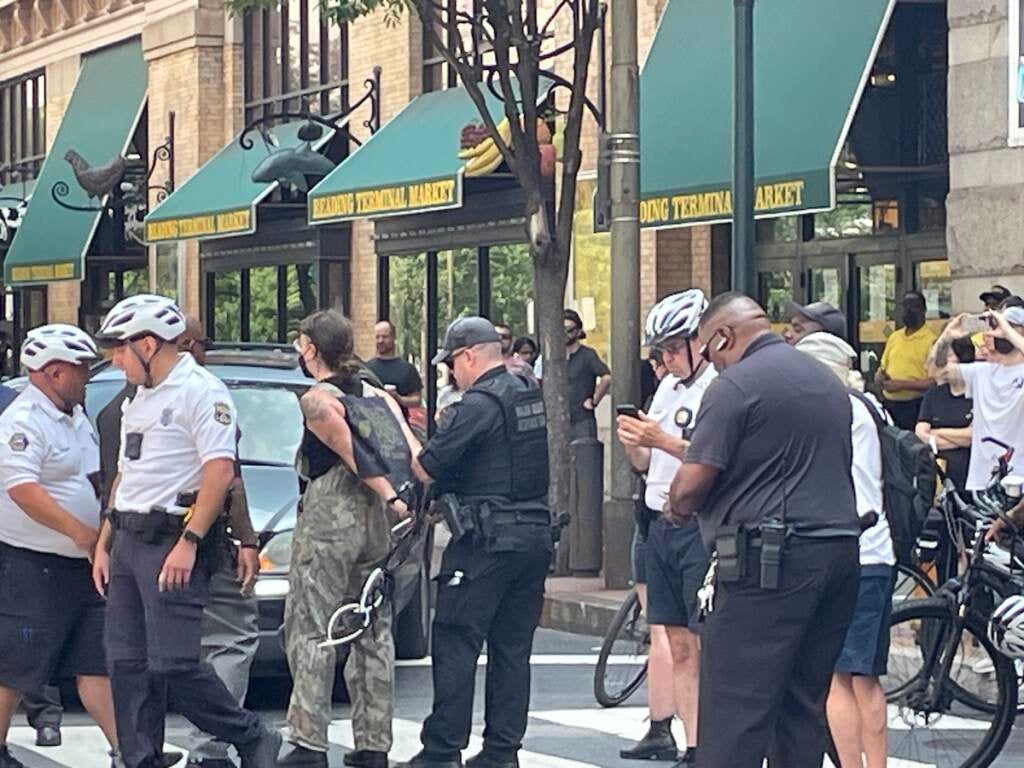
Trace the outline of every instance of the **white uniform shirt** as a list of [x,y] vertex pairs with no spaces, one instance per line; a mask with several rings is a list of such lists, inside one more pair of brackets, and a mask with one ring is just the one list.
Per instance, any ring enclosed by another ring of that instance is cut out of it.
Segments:
[[986,488],[991,478],[991,473],[1004,449],[990,443],[982,442],[985,437],[995,438],[1015,448],[1015,454],[1011,464],[1017,474],[1024,472],[1024,364],[1005,366],[989,362],[959,365],[966,387],[965,396],[973,400],[972,442],[966,489],[972,491]]
[[851,434],[853,451],[852,474],[855,491],[857,514],[862,517],[873,510],[879,514],[878,522],[860,536],[860,565],[895,565],[895,558],[890,529],[883,506],[883,492],[881,447],[876,423],[865,404],[858,398],[851,394],[852,416]]
[[100,505],[88,475],[99,470],[99,449],[95,431],[79,405],[70,416],[57,408],[49,398],[30,383],[0,416],[0,477],[4,491],[0,496],[0,541],[15,547],[75,558],[86,558],[86,553],[77,548],[70,538],[31,519],[9,496],[9,489],[27,483],[36,482],[68,513],[93,528],[99,528]]
[[[199,489],[203,463],[216,459],[234,459],[236,455],[236,410],[228,390],[220,380],[199,366],[189,354],[180,354],[178,362],[164,381],[152,388],[139,387],[133,399],[124,401],[122,409],[121,442],[118,465],[120,477],[113,506],[119,511],[147,513],[158,505],[173,513],[185,512],[175,504],[179,492],[193,492]],[[130,434],[142,434],[138,458],[128,458]]]
[[[651,404],[648,416],[659,424],[662,430],[674,436],[688,439],[694,427],[697,415],[704,393],[717,374],[713,366],[708,365],[698,378],[688,386],[683,386],[678,377],[670,374],[665,376],[660,383]],[[660,512],[664,506],[671,482],[682,462],[674,456],[658,449],[652,449],[646,484],[645,503],[650,509]]]

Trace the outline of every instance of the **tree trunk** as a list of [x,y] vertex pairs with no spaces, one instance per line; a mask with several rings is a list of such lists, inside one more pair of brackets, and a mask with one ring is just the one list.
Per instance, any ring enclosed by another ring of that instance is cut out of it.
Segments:
[[557,244],[552,243],[542,253],[531,246],[534,268],[534,293],[537,311],[539,337],[543,359],[543,392],[548,424],[548,444],[550,475],[549,502],[553,515],[569,511],[570,467],[570,442],[566,345],[563,327],[564,294],[569,260],[559,251]]

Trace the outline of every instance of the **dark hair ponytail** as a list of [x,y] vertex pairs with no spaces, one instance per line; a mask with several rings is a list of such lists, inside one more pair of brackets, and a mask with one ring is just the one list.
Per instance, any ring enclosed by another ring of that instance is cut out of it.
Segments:
[[345,379],[353,378],[362,370],[354,356],[354,332],[350,321],[338,311],[331,309],[317,311],[303,319],[299,325],[299,333],[308,337],[310,341],[316,348],[318,356],[329,369]]

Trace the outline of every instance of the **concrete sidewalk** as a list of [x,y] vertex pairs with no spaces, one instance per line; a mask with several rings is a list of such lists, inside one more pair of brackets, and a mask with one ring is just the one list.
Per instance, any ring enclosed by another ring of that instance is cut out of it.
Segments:
[[622,603],[629,594],[629,590],[610,590],[605,588],[603,577],[549,577],[546,584],[545,599],[540,626],[572,633],[603,636]]

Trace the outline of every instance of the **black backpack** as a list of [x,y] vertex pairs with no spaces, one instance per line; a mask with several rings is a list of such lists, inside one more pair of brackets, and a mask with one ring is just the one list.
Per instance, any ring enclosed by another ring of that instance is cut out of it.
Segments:
[[914,564],[916,544],[933,503],[936,487],[936,473],[934,456],[929,447],[912,432],[887,423],[870,400],[862,392],[851,390],[852,394],[865,404],[876,424],[881,448],[881,454],[884,507],[891,532],[897,563],[908,565]]

